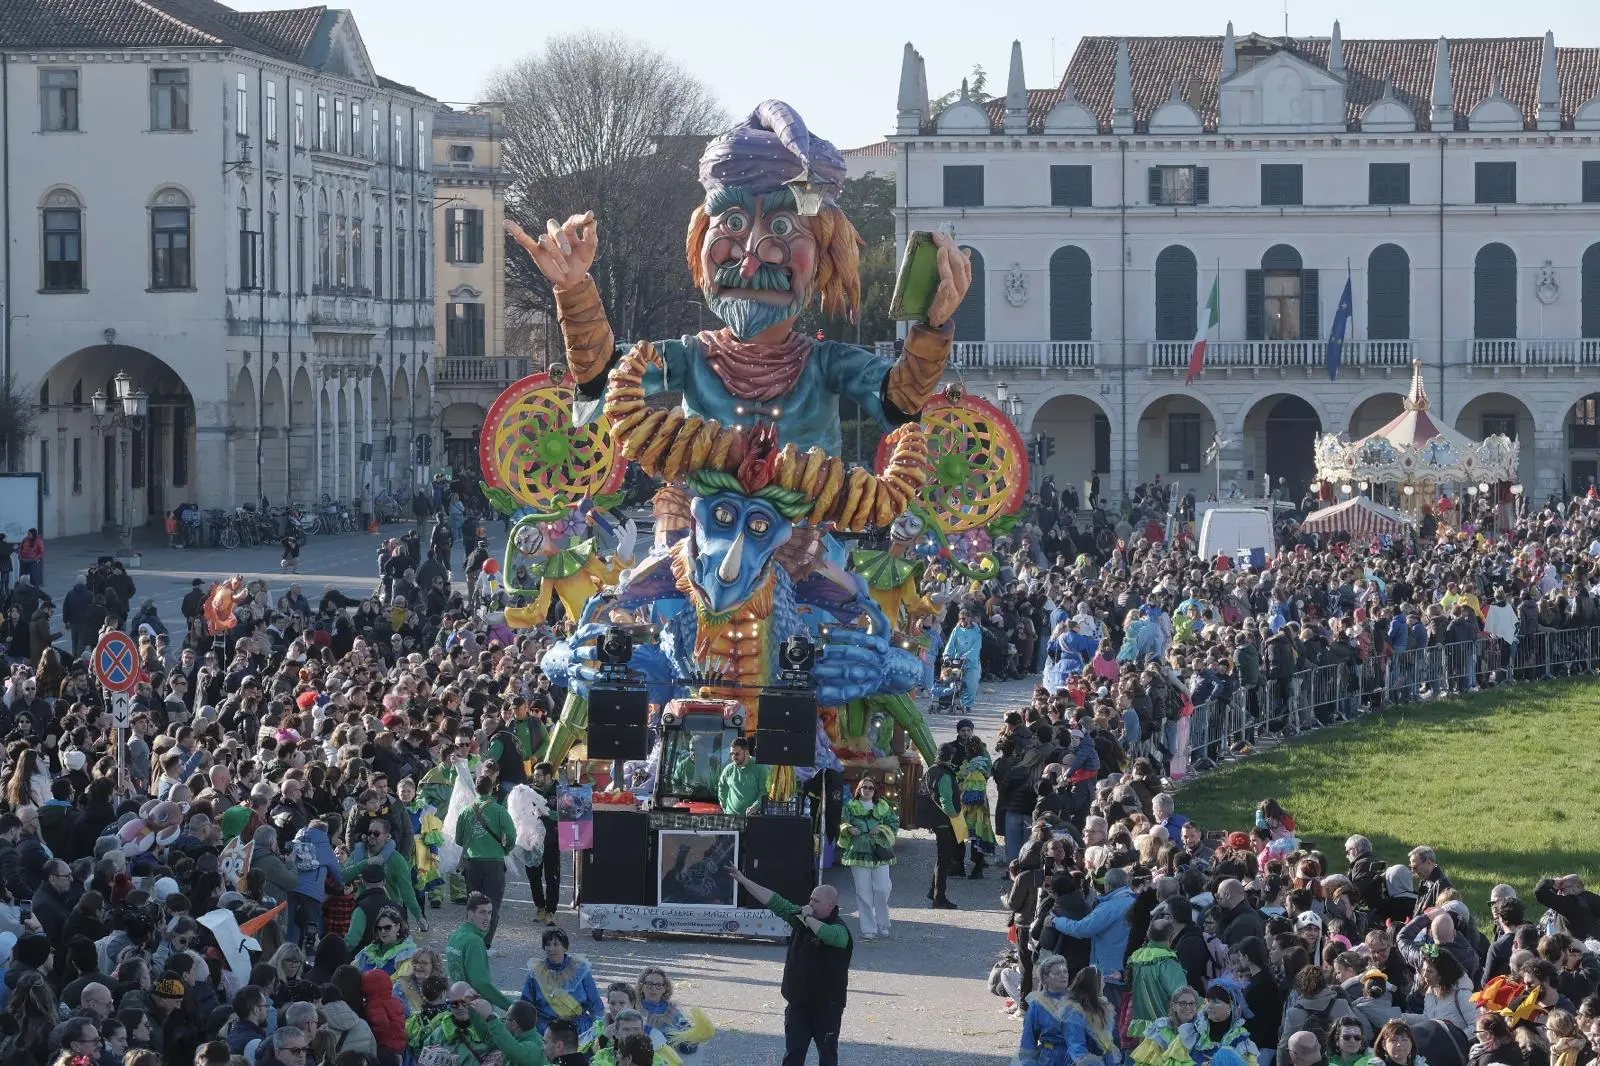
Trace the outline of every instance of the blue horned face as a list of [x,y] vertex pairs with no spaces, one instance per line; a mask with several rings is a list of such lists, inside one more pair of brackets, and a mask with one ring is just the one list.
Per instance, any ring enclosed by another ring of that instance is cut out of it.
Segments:
[[774,552],[792,536],[792,522],[781,515],[771,503],[759,498],[726,492],[694,498],[692,508],[694,519],[694,581],[705,596],[708,609],[715,614],[727,613],[746,601],[765,576]]

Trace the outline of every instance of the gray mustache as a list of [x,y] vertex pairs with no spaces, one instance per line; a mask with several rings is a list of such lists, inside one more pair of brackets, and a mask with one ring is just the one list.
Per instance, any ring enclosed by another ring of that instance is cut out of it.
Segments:
[[722,288],[743,288],[760,291],[782,291],[786,292],[791,290],[791,278],[787,270],[770,264],[762,264],[748,280],[743,277],[738,262],[725,264],[717,269],[715,275],[715,283]]

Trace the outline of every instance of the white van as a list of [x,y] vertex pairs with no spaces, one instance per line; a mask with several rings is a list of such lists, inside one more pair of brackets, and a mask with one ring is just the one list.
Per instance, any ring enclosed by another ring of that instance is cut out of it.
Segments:
[[1212,560],[1220,553],[1236,559],[1241,551],[1248,555],[1253,549],[1261,549],[1268,558],[1276,551],[1272,517],[1267,511],[1249,507],[1212,506],[1203,516],[1199,537],[1198,550],[1201,559]]

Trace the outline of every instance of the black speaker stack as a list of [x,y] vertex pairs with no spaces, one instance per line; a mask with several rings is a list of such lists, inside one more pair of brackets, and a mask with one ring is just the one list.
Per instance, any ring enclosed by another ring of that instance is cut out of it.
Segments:
[[755,735],[755,757],[757,763],[769,766],[811,766],[815,764],[819,710],[815,691],[807,689],[764,689],[759,695],[757,728]]
[[602,760],[637,760],[646,758],[649,750],[648,721],[648,694],[646,688],[597,685],[590,688],[587,746],[588,758]]

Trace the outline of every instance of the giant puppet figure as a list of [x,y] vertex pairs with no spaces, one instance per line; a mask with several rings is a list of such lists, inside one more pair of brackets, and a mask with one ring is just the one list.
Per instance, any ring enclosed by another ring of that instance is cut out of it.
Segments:
[[[839,396],[848,396],[889,429],[915,420],[936,389],[953,340],[953,315],[971,283],[971,264],[947,235],[937,234],[940,282],[925,323],[911,326],[898,360],[841,341],[819,341],[793,327],[815,298],[829,315],[854,318],[860,307],[859,235],[833,199],[845,175],[844,159],[831,143],[813,135],[789,105],[771,99],[759,105],[744,121],[710,141],[699,163],[706,199],[690,218],[686,246],[689,268],[710,309],[725,325],[722,329],[653,343],[660,362],[643,376],[645,394],[682,389],[684,414],[718,420],[723,426],[776,422],[779,443],[840,454]],[[594,280],[587,274],[598,250],[599,221],[590,213],[547,223],[547,232],[532,238],[512,222],[506,227],[552,284],[569,367],[581,398],[600,400],[620,355]]]
[[[851,532],[886,528],[908,507],[929,476],[927,440],[916,420],[938,386],[953,336],[953,315],[970,285],[970,264],[947,236],[936,236],[939,280],[926,322],[913,325],[896,360],[841,342],[819,341],[795,330],[796,319],[817,299],[829,314],[854,317],[859,306],[858,234],[833,199],[844,176],[843,159],[833,145],[812,135],[789,105],[767,100],[738,125],[710,141],[699,166],[706,199],[690,219],[686,246],[689,268],[724,329],[618,349],[589,270],[599,246],[594,215],[575,216],[535,237],[507,226],[553,285],[579,409],[601,407],[621,454],[668,483],[657,498],[657,544],[651,555],[585,606],[577,632],[546,656],[545,671],[570,688],[569,703],[546,756],[558,760],[586,723],[588,685],[598,678],[594,642],[609,623],[649,621],[661,625],[659,642],[636,649],[630,667],[650,681],[653,703],[695,687],[701,695],[737,697],[776,679],[779,644],[801,633],[828,645],[814,672],[821,704],[836,708],[876,693],[905,693],[921,684],[923,668],[916,656],[893,643],[892,625],[827,529]],[[839,397],[848,396],[893,432],[879,473],[841,461]],[[905,725],[932,760],[931,737],[912,703],[899,701]],[[645,405],[646,395],[681,389],[683,406],[669,411]],[[820,732],[819,766],[833,758],[826,732]],[[740,686],[718,692],[717,679]]]

